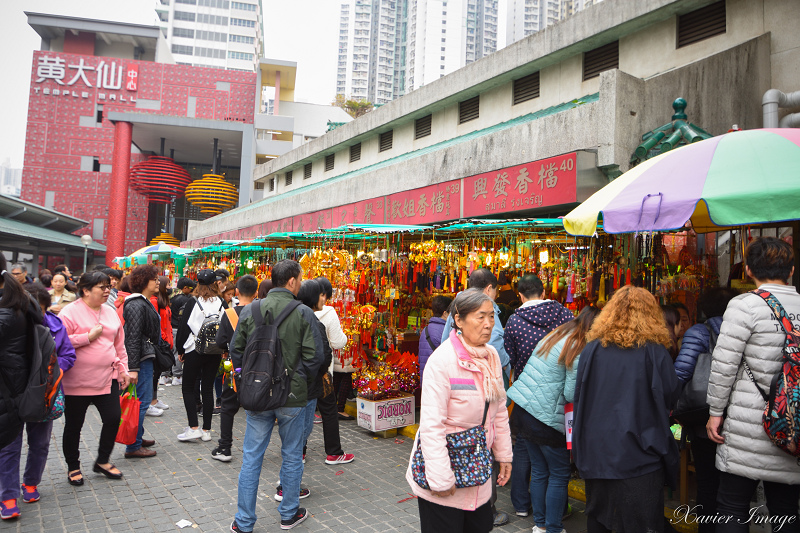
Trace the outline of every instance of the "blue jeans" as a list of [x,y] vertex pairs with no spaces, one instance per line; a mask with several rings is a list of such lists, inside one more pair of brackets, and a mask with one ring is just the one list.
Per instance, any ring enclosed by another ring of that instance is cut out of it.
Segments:
[[140,401],[139,425],[136,442],[126,447],[126,453],[134,452],[141,448],[143,435],[143,424],[147,410],[153,398],[153,365],[154,359],[151,358],[140,362],[140,367],[138,373],[138,380],[136,386],[137,394]]
[[529,456],[527,452],[526,443],[525,439],[517,435],[516,442],[513,451],[510,497],[515,511],[528,511],[531,507],[531,497],[529,492],[531,467]]
[[257,493],[264,455],[269,444],[276,417],[280,436],[282,462],[280,472],[280,478],[284,497],[277,507],[282,520],[289,520],[295,516],[299,507],[300,484],[303,474],[302,451],[306,426],[305,407],[284,407],[271,411],[246,411],[247,422],[242,454],[242,465],[238,481],[238,510],[235,516],[236,523],[245,531],[253,530],[256,520],[256,509]]
[[523,439],[524,448],[519,451],[528,455],[531,467],[530,494],[532,504],[534,523],[541,528],[545,526],[547,533],[559,533],[563,530],[562,519],[568,497],[568,485],[570,477],[570,452],[565,448],[558,448],[535,444]]
[[[23,481],[24,485],[35,486],[40,484],[48,456],[53,421],[33,423],[25,423],[28,439],[28,450]],[[16,439],[0,450],[0,501],[16,499],[20,493],[19,470],[23,437],[22,429]]]

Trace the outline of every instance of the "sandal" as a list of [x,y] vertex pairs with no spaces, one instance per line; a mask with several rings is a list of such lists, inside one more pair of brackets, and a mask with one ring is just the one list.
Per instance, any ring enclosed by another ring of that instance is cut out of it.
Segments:
[[[84,483],[84,479],[81,470],[76,470],[68,473],[68,481],[70,485],[77,486],[82,486]],[[80,476],[79,478],[75,476]]]
[[[102,473],[106,477],[110,479],[121,479],[123,476],[122,472],[114,465],[112,463],[110,468],[106,469],[102,467],[96,462],[93,467],[93,471],[96,473]],[[117,469],[117,473],[110,471],[113,469]]]

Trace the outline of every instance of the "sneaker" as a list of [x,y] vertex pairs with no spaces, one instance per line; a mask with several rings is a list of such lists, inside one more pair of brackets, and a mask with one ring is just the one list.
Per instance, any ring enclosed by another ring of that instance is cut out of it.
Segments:
[[546,533],[546,529],[545,528],[541,528],[535,525],[534,525],[532,529],[532,533]]
[[146,415],[146,416],[159,417],[163,415],[163,410],[154,406],[155,405],[151,405],[147,408]]
[[302,460],[303,464],[307,463],[306,462],[306,455],[304,452]]
[[205,442],[211,441],[212,439],[210,430],[202,430],[202,433],[201,440]]
[[308,516],[308,511],[304,508],[298,508],[298,510],[294,517],[288,520],[281,520],[281,529],[286,530],[293,528],[304,521]]
[[230,462],[232,458],[231,451],[229,448],[218,447],[213,450],[211,454],[214,459],[224,462]]
[[521,510],[515,510],[515,515],[521,517],[526,517],[530,515],[531,511],[529,510],[519,511]]
[[200,403],[196,405],[196,408],[197,414],[201,415],[203,412],[203,407],[202,403]]
[[212,411],[212,415],[220,415],[221,411],[221,408],[219,407],[215,407]]
[[199,428],[195,429],[191,429],[190,427],[186,427],[183,433],[177,436],[178,440],[183,441],[190,441],[195,440],[203,436],[203,432]]
[[318,424],[322,423],[322,419],[319,415],[315,414],[314,424]]
[[[276,493],[274,497],[275,501],[282,501],[283,497],[283,493],[282,486],[279,485],[276,490]],[[307,488],[301,486],[300,494],[298,499],[303,499],[310,496],[310,490]]]
[[169,405],[168,405],[164,403],[159,399],[158,399],[156,404],[154,404],[155,407],[162,410],[162,411],[166,410],[170,408]]
[[19,517],[20,515],[20,510],[17,505],[16,499],[7,500],[0,503],[0,518],[3,520],[7,520]]
[[352,462],[354,459],[354,454],[344,454],[342,455],[328,455],[325,461],[325,463],[329,465],[344,464]]
[[29,486],[24,484],[21,486],[22,490],[22,498],[25,503],[32,503],[37,501],[40,499],[40,495],[37,489],[37,486]]
[[160,385],[166,385],[167,380],[166,376],[161,375],[158,381],[159,386]]
[[230,527],[230,531],[234,533],[252,533],[252,530],[248,531],[241,529],[235,520],[233,520]]
[[182,383],[182,378],[180,377],[173,377],[172,380],[171,384],[174,386],[180,386]]

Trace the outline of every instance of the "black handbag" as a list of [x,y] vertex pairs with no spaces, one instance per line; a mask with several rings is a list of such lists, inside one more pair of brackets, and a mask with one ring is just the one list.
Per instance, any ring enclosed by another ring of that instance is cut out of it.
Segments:
[[690,381],[685,384],[672,415],[683,427],[690,426],[705,425],[709,417],[709,407],[707,403],[707,392],[711,369],[712,356],[717,340],[717,335],[709,325],[704,323],[709,332],[709,350],[698,355],[693,375]]
[[156,366],[160,368],[162,372],[165,371],[171,370],[175,363],[173,352],[169,345],[163,338],[159,337],[158,344],[154,344],[148,339],[145,341],[152,346],[154,350],[155,358],[154,362]]

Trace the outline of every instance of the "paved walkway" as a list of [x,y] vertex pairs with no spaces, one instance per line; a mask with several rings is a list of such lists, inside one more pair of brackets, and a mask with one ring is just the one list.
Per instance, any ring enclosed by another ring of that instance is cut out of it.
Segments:
[[[0,532],[69,532],[178,531],[177,522],[183,518],[193,523],[183,531],[227,532],[236,508],[237,478],[241,464],[240,446],[245,428],[244,411],[237,416],[234,431],[233,462],[222,463],[212,459],[210,453],[216,445],[219,417],[213,417],[214,440],[210,442],[181,443],[176,438],[186,424],[180,388],[163,387],[158,394],[171,408],[160,418],[146,417],[145,436],[156,439],[157,456],[149,459],[128,460],[123,457],[124,447],[116,444],[111,460],[125,473],[123,480],[113,481],[91,471],[100,425],[96,411],[90,407],[83,431],[81,453],[86,483],[81,488],[68,485],[61,447],[63,419],[55,421],[48,465],[40,487],[41,501],[31,504],[19,503],[22,513],[20,519],[0,522]],[[373,532],[396,531],[412,533],[419,530],[418,509],[405,480],[405,473],[412,443],[409,438],[377,439],[351,422],[341,422],[341,436],[344,450],[357,456],[352,464],[331,466],[325,464],[321,425],[316,425],[309,441],[303,484],[311,489],[311,496],[300,502],[312,515],[295,530],[317,532]],[[272,499],[280,467],[279,440],[276,430],[265,457],[259,492],[257,531],[280,531],[277,502]],[[533,519],[512,516],[510,524],[495,530],[504,533],[531,531]],[[578,512],[563,524],[569,533],[585,532],[584,516]],[[512,511],[507,487],[499,491],[498,509]]]

